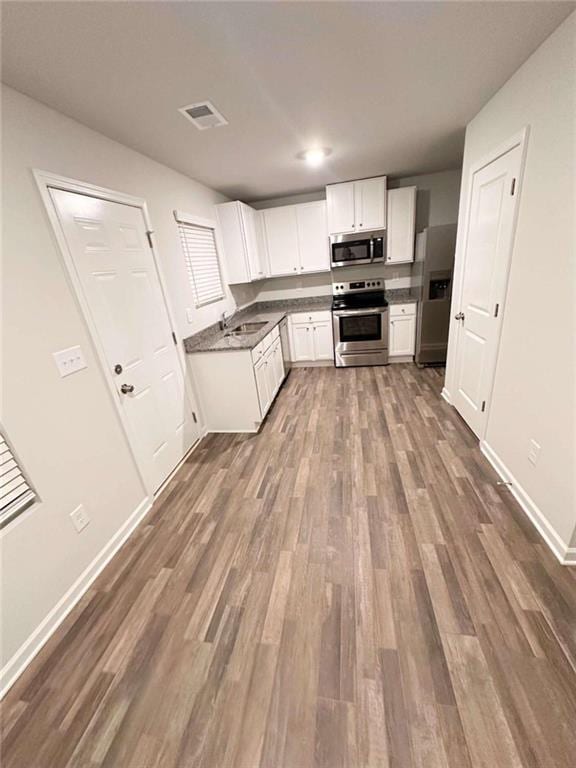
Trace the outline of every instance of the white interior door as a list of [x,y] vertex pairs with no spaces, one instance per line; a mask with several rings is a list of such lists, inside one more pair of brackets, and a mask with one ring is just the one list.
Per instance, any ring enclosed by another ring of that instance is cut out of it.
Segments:
[[184,386],[183,375],[172,336],[171,327],[152,252],[148,245],[144,217],[140,208],[62,190],[50,189],[74,265],[110,374],[113,378],[129,429],[131,445],[148,487],[156,491],[199,436]]
[[456,362],[456,386],[454,405],[477,436],[483,435],[494,374],[512,244],[515,207],[517,203],[516,186],[521,160],[521,147],[517,146],[474,173],[472,184],[467,233],[465,245],[462,292],[459,313]]

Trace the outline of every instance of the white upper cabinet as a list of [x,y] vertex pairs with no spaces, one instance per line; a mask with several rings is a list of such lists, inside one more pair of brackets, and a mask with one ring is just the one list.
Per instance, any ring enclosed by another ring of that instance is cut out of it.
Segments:
[[388,200],[388,216],[386,264],[414,262],[415,222],[417,186],[413,186],[389,190],[387,194]]
[[267,266],[265,256],[262,249],[261,241],[258,236],[258,228],[260,224],[258,217],[258,212],[253,209],[244,203],[240,203],[240,209],[243,225],[250,276],[252,281],[267,278]]
[[299,268],[301,273],[325,271],[330,269],[329,243],[325,201],[318,201],[295,206],[297,218],[299,253]]
[[336,234],[354,231],[356,226],[355,205],[354,182],[348,182],[326,186],[328,221],[328,228],[329,234]]
[[385,229],[386,225],[386,176],[372,178],[326,186],[328,217],[328,224],[329,234],[336,234],[356,232],[361,233],[367,230]]
[[270,277],[282,276],[313,272],[330,271],[329,246],[326,217],[326,201],[319,201],[310,203],[271,208],[262,210],[267,255]]
[[271,276],[293,275],[299,272],[299,252],[297,218],[295,206],[284,206],[263,210],[266,242],[270,272]]
[[267,265],[265,255],[259,247],[257,228],[257,212],[249,206],[239,201],[234,201],[216,205],[224,251],[222,255],[226,265],[226,275],[230,284],[245,283],[262,279],[267,277]]

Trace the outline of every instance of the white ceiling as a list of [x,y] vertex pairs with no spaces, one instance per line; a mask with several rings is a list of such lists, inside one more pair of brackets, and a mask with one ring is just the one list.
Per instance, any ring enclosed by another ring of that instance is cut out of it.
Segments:
[[[319,2],[255,3],[233,2],[11,2],[3,4],[3,80],[13,87],[107,135],[230,196],[250,200],[319,189],[324,183],[379,174],[406,175],[457,167],[461,160],[465,124],[574,8],[574,3],[558,2]],[[200,132],[177,111],[180,106],[209,98],[230,122],[228,126]],[[334,152],[322,170],[311,170],[295,155],[313,144],[331,147]]]

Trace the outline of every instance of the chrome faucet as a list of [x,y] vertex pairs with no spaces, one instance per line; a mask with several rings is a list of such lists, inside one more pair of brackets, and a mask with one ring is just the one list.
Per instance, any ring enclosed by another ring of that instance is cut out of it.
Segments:
[[226,313],[222,311],[221,317],[219,321],[219,326],[221,331],[224,331],[227,327],[227,322]]

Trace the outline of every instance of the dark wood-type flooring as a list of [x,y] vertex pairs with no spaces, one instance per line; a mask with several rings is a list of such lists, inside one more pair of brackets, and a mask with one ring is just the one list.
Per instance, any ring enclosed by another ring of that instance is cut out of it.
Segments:
[[153,509],[11,691],[3,704],[3,768],[340,768],[437,768],[571,768],[576,765],[576,570],[559,565],[478,450],[477,442],[454,411],[439,398],[443,371],[400,365],[365,369],[296,369],[291,373],[259,436],[215,435],[206,438],[175,477]]

